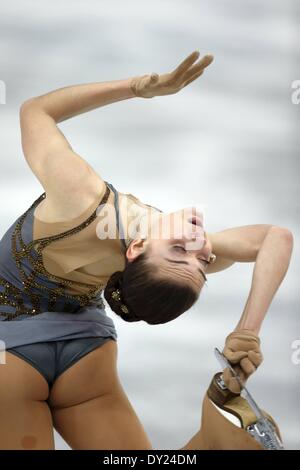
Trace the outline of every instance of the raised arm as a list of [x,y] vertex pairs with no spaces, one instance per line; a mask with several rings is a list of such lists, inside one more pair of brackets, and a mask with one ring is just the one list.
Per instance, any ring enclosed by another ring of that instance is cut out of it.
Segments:
[[195,51],[190,55],[172,71],[160,75],[155,73],[118,80],[77,85],[63,88],[30,99],[24,102],[20,109],[20,121],[23,152],[27,162],[33,172],[44,188],[48,199],[57,209],[61,204],[80,205],[84,196],[89,199],[89,203],[103,191],[104,183],[102,179],[85,160],[74,151],[62,132],[58,129],[57,124],[67,119],[105,105],[115,102],[135,97],[149,98],[176,93],[200,76],[213,59],[211,55],[203,56],[195,65],[194,63],[199,56],[199,52]]
[[119,81],[73,86],[57,90],[24,102],[20,110],[20,123],[23,153],[29,166],[43,187],[46,193],[48,206],[54,206],[57,213],[65,213],[72,212],[73,207],[85,210],[84,205],[89,206],[96,197],[100,197],[105,188],[104,181],[88,163],[88,162],[75,152],[57,125],[61,121],[113,101],[126,99],[134,96],[129,85],[130,79]]
[[43,95],[31,98],[23,103],[22,108],[28,108],[29,105],[33,105],[41,111],[52,117],[55,123],[59,123],[78,115],[112,103],[135,97],[136,97],[130,86],[132,78],[127,79],[75,85],[61,88],[50,92]]

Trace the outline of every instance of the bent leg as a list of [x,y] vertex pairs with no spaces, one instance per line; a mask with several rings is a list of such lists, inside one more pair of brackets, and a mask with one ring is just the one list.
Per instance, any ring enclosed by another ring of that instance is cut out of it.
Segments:
[[52,417],[50,410],[46,402],[49,392],[48,384],[44,377],[31,365],[22,359],[6,351],[6,364],[0,364],[0,450],[50,450],[54,449],[54,441]]

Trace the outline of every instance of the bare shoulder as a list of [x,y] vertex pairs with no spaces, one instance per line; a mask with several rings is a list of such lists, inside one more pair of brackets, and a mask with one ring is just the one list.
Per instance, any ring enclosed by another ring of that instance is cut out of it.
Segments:
[[69,193],[62,192],[60,198],[58,198],[56,193],[55,198],[51,192],[51,191],[46,192],[46,196],[35,210],[34,214],[37,219],[46,222],[60,222],[70,220],[78,217],[96,202],[100,202],[106,191],[106,185],[104,180],[91,168],[84,181],[77,189]]

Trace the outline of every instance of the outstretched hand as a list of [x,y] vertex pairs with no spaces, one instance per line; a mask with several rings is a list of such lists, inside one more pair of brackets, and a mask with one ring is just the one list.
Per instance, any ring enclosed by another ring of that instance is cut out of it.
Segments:
[[164,74],[157,74],[155,72],[141,76],[133,77],[131,81],[131,88],[136,96],[146,98],[151,98],[155,96],[158,96],[174,94],[201,76],[205,69],[214,59],[211,54],[204,55],[195,65],[194,63],[200,56],[200,51],[194,51],[172,71]]

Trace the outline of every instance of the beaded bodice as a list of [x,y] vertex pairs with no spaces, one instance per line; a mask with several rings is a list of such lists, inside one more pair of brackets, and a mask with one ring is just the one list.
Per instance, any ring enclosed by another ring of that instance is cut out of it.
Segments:
[[[77,226],[56,235],[41,238],[25,243],[22,237],[22,227],[27,215],[46,197],[44,192],[29,208],[25,213],[21,215],[6,233],[1,241],[7,249],[0,250],[0,316],[4,317],[4,321],[21,319],[29,315],[33,316],[46,311],[59,311],[71,313],[76,313],[80,308],[96,301],[98,307],[105,307],[101,296],[104,284],[92,285],[56,276],[45,269],[42,256],[43,249],[54,241],[70,236],[82,230],[94,221],[97,215],[97,209],[85,220]],[[67,288],[74,285],[86,285],[89,289],[85,294],[71,294],[66,292]],[[110,185],[106,182],[106,191],[99,205],[105,204],[110,194]]]

